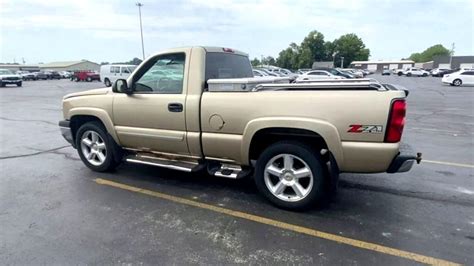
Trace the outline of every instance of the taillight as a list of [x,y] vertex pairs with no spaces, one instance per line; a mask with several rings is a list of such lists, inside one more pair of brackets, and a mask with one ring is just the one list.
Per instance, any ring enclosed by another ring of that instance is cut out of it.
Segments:
[[405,123],[406,107],[406,103],[404,99],[399,99],[392,102],[392,104],[389,116],[385,138],[385,142],[394,143],[399,142],[401,139],[403,130]]

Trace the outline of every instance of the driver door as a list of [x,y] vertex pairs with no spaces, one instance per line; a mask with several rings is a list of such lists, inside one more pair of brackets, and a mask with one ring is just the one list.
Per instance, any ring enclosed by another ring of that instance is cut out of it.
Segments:
[[186,91],[184,81],[186,56],[184,52],[171,54],[159,55],[150,59],[127,81],[133,90],[133,94],[118,93],[114,94],[113,109],[113,120],[118,137],[122,146],[143,151],[154,151],[185,155],[189,154],[186,137],[185,108]]

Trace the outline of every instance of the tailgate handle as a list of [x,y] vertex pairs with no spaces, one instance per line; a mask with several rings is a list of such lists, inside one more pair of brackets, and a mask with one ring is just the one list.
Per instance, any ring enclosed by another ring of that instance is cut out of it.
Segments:
[[182,112],[183,110],[183,105],[180,103],[169,103],[168,106],[168,110],[171,112]]

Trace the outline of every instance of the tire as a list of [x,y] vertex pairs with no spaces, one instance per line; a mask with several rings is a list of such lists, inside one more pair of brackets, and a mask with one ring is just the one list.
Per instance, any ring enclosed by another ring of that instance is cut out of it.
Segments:
[[5,87],[5,83],[1,82],[0,83],[0,87]]
[[79,82],[81,80],[77,77],[75,77],[74,80],[75,82]]
[[92,80],[92,78],[91,77],[87,77],[86,80],[87,82],[91,82]]
[[[93,171],[101,172],[110,171],[116,168],[120,163],[122,159],[118,152],[119,148],[118,146],[108,134],[102,124],[94,121],[86,123],[79,128],[76,135],[76,147],[80,157],[84,164]],[[89,142],[82,140],[87,139]]]
[[406,75],[407,77],[411,77],[413,75],[411,73],[407,73]]
[[458,79],[455,79],[452,84],[455,86],[461,86],[462,84],[462,80]]
[[[325,188],[325,184],[327,179],[326,172],[323,168],[319,154],[300,142],[291,142],[283,141],[274,144],[264,150],[258,159],[255,171],[255,183],[260,192],[272,203],[278,207],[291,210],[303,210],[314,206],[321,201],[326,193]],[[299,171],[302,177],[296,177],[295,173]],[[300,172],[307,170],[306,175]],[[292,164],[292,167],[288,166]]]
[[396,73],[399,75],[397,76],[402,76],[404,74],[401,72]]
[[112,85],[109,79],[107,77],[104,81],[105,86],[107,87],[111,87]]
[[19,82],[15,85],[17,85],[17,87],[22,87],[22,82]]
[[425,77],[429,76],[425,73],[421,76]]

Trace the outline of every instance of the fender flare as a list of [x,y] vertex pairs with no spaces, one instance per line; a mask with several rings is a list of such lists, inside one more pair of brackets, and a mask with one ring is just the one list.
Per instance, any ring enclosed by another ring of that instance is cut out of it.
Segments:
[[82,115],[86,115],[96,117],[103,123],[108,133],[110,134],[117,144],[120,144],[119,140],[114,127],[112,120],[109,115],[105,110],[99,108],[89,107],[76,107],[78,108],[73,108],[69,110],[68,114],[68,118],[70,119],[75,116]]
[[254,136],[259,130],[273,128],[289,128],[309,130],[321,136],[325,141],[329,150],[333,155],[338,165],[343,165],[343,150],[339,134],[335,126],[323,120],[300,117],[267,117],[263,118],[258,118],[250,121],[246,126],[244,130],[241,151],[242,162],[249,162],[249,154],[251,142]]

